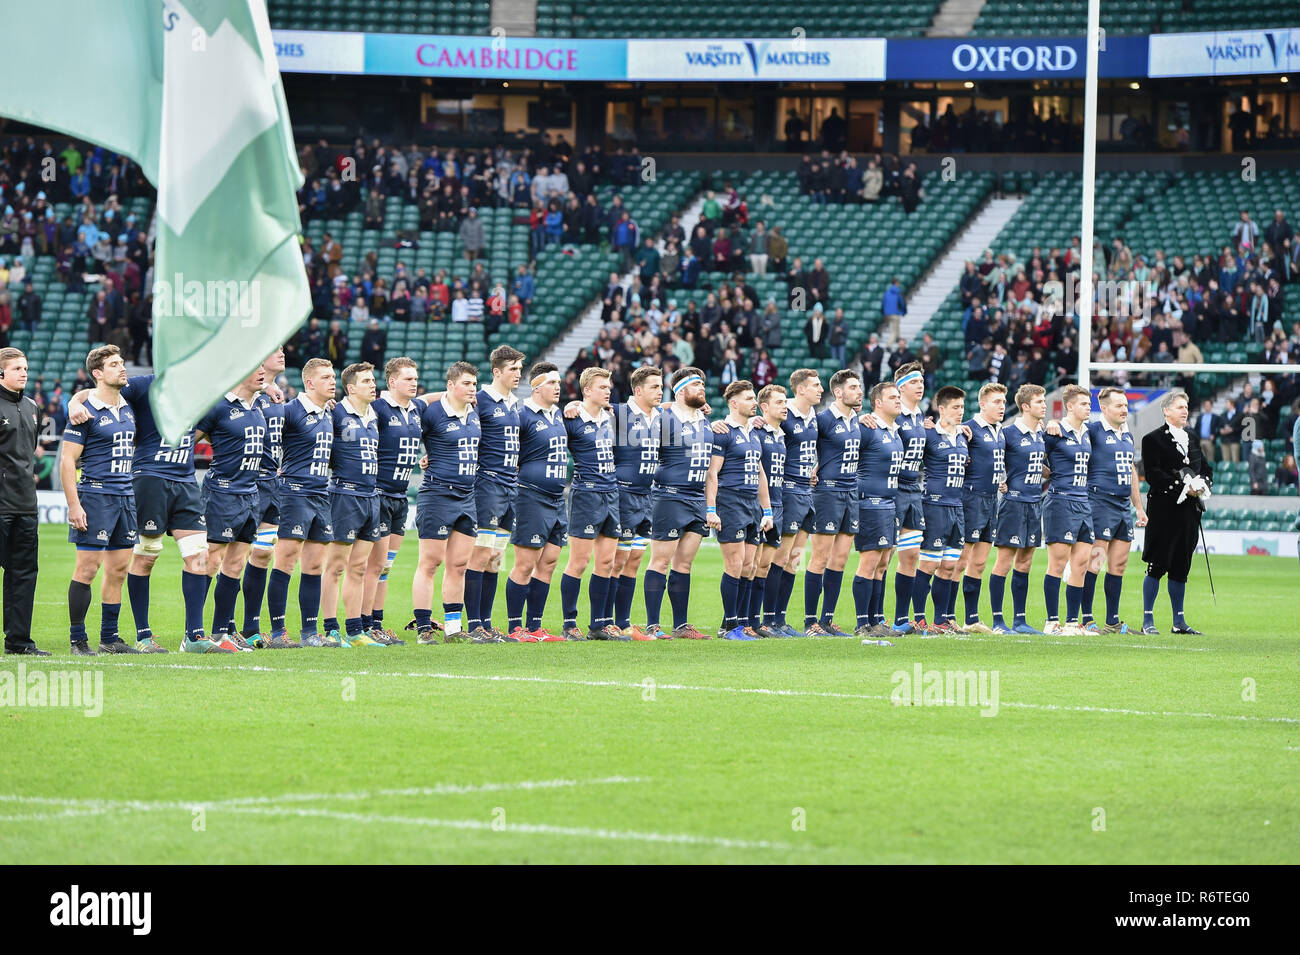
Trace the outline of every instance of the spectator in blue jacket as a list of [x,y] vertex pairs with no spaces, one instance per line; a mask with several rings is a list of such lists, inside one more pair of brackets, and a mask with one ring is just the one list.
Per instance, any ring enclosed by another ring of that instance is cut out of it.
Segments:
[[902,316],[906,315],[907,310],[900,279],[895,276],[885,292],[882,301],[882,335],[891,343],[896,342],[898,338]]
[[619,221],[613,230],[613,242],[615,250],[621,253],[623,261],[623,271],[629,270],[638,240],[638,228],[625,209],[621,214]]
[[700,274],[700,263],[689,246],[685,250],[681,264],[681,280],[683,288],[694,289],[698,282]]
[[512,286],[512,291],[526,312],[530,309],[532,301],[535,295],[536,287],[535,278],[528,270],[527,266],[521,264],[518,268],[518,274]]

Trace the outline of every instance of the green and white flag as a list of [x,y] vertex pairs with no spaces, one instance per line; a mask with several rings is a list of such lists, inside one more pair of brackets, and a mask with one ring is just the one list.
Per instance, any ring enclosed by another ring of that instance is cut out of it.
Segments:
[[0,57],[0,113],[93,142],[136,160],[159,192],[154,295],[154,382],[150,397],[160,432],[173,443],[216,401],[304,323],[312,304],[298,239],[301,227],[295,192],[302,183],[264,0],[34,0],[10,5],[3,14],[4,55]]

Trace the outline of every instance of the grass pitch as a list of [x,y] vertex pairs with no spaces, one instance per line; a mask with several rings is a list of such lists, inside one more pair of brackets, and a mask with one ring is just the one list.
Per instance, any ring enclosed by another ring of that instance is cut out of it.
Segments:
[[[232,657],[183,655],[75,660],[67,655],[66,586],[74,559],[64,528],[43,527],[35,638],[53,659],[3,657],[0,671],[89,670],[103,674],[103,713],[93,720],[74,708],[0,706],[0,863],[745,862],[1295,863],[1300,852],[1300,687],[1295,564],[1273,558],[1214,557],[1219,606],[1211,604],[1200,557],[1189,588],[1189,617],[1205,636],[1173,637],[1163,593],[1157,618],[1165,636],[899,638],[893,648],[862,647],[858,640],[455,646],[265,651]],[[919,666],[925,671],[998,673],[997,716],[978,706],[893,704],[899,674]],[[164,645],[177,648],[182,620],[178,558],[171,543],[154,574],[152,622]],[[693,623],[707,629],[719,623],[720,553],[706,546],[693,573]],[[388,622],[400,626],[408,618],[413,539],[394,568]],[[1139,623],[1141,563],[1133,563],[1126,582],[1123,616]],[[1031,618],[1040,621],[1043,554],[1032,577]],[[559,625],[558,585],[548,604],[547,626]],[[851,595],[845,582],[839,622],[851,622]],[[290,599],[290,627],[297,624],[296,589]],[[98,610],[93,606],[87,628],[97,634]]]

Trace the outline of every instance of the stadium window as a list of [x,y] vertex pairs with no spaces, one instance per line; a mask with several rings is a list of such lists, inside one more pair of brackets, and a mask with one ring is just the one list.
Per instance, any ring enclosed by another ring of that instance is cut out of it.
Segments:
[[426,93],[422,97],[423,124],[426,130],[436,133],[455,132],[464,132],[466,114],[472,107],[472,99],[449,99],[439,98]]
[[752,98],[730,98],[722,97],[717,100],[718,138],[730,142],[752,142],[754,134],[754,102]]

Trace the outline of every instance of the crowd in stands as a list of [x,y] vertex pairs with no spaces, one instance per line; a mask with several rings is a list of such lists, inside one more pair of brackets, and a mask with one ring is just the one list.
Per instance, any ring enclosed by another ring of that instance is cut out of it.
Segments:
[[818,156],[804,154],[796,171],[800,194],[809,196],[817,204],[873,204],[896,196],[904,212],[909,214],[915,211],[924,197],[920,176],[914,163],[905,163],[897,156],[877,154],[866,158],[860,163],[858,158],[843,150],[834,153],[824,148]]
[[[154,191],[134,162],[100,147],[67,142],[57,152],[52,141],[29,136],[0,143],[0,347],[7,345],[12,327],[35,332],[43,317],[43,300],[30,278],[38,256],[54,256],[58,278],[71,292],[94,291],[87,310],[87,342],[116,344],[136,360],[148,344],[151,326],[152,248],[151,225],[123,207],[132,196],[150,196]],[[72,207],[60,217],[56,212],[57,204]]]

